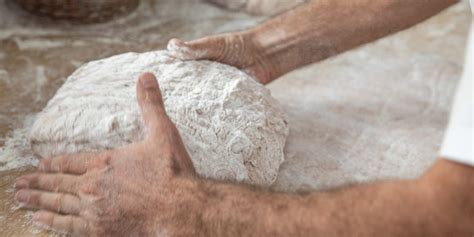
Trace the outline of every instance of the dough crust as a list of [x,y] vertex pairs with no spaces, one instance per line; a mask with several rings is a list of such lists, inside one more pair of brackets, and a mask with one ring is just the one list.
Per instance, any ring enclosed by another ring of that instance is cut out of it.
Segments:
[[260,185],[270,185],[276,180],[280,164],[285,160],[283,150],[289,130],[285,117],[279,104],[270,94],[269,90],[236,68],[211,61],[180,61],[170,56],[164,50],[144,53],[127,53],[88,63],[81,67],[71,75],[44,109],[38,116],[31,130],[30,139],[33,152],[42,157],[90,151],[99,151],[118,147],[143,139],[145,132],[136,97],[135,82],[140,74],[147,71],[155,74],[159,81],[167,112],[177,127],[190,154],[197,172],[206,177],[239,181]]

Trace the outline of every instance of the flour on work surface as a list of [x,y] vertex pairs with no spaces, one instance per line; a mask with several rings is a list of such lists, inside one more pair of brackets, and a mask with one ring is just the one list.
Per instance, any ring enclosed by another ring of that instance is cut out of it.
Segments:
[[89,151],[97,151],[119,147],[144,138],[144,128],[136,97],[135,82],[142,72],[153,72],[159,81],[166,109],[171,119],[175,122],[198,173],[207,177],[245,182],[261,185],[270,185],[275,181],[280,165],[284,159],[283,149],[289,129],[280,105],[270,94],[269,90],[249,77],[248,75],[233,67],[210,61],[180,61],[168,55],[166,51],[139,53],[128,53],[88,63],[74,72],[38,116],[29,135],[33,153],[43,157]]
[[36,165],[37,160],[33,154],[32,154],[28,140],[28,135],[31,127],[35,117],[30,115],[25,117],[23,123],[23,127],[13,130],[12,133],[3,140],[4,145],[0,147],[0,171],[10,170],[30,165]]

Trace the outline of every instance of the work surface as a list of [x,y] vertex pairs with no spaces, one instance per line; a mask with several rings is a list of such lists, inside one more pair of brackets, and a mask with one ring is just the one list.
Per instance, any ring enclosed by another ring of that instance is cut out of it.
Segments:
[[[448,118],[450,105],[457,82],[461,74],[466,37],[471,15],[467,2],[462,2],[431,19],[413,28],[287,75],[268,86],[274,95],[282,104],[288,115],[290,134],[285,150],[286,158],[273,189],[291,191],[301,189],[319,190],[346,184],[397,178],[412,178],[418,176],[434,162]],[[126,17],[106,24],[82,26],[55,23],[47,20],[35,18],[16,9],[9,0],[0,0],[0,147],[0,168],[5,169],[13,164],[4,154],[12,154],[13,147],[22,145],[22,138],[35,113],[39,112],[72,71],[86,61],[130,51],[140,52],[164,48],[168,39],[175,37],[187,39],[249,27],[265,19],[238,13],[232,13],[198,1],[171,0],[143,1],[137,11]],[[24,211],[15,211],[12,188],[15,178],[21,174],[21,170],[0,171],[0,236],[28,236],[41,233],[30,227]]]

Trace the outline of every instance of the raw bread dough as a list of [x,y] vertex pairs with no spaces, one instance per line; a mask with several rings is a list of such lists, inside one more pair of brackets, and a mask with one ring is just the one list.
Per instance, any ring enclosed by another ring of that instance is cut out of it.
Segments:
[[165,51],[142,53],[127,53],[88,63],[72,74],[49,102],[45,109],[39,114],[31,130],[30,139],[33,152],[39,156],[44,157],[88,151],[97,151],[119,147],[142,139],[144,135],[142,119],[136,99],[135,82],[140,74],[147,71],[155,74],[159,81],[167,112],[177,126],[198,173],[207,177],[239,181],[260,185],[270,185],[275,181],[280,165],[284,160],[283,150],[289,130],[279,103],[271,96],[269,90],[249,77],[248,75],[233,67],[210,61],[180,61],[169,55]]

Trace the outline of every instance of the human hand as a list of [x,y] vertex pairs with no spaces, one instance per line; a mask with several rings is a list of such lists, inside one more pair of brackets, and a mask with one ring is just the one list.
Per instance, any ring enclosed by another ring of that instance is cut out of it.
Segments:
[[20,177],[16,183],[17,192],[15,197],[25,208],[38,210],[33,217],[33,221],[42,227],[58,232],[71,234],[75,236],[156,236],[164,233],[168,236],[182,235],[189,236],[193,235],[191,224],[195,222],[195,214],[199,213],[198,204],[194,201],[195,171],[192,163],[175,126],[166,114],[158,84],[153,74],[145,73],[140,78],[137,84],[137,95],[147,132],[146,138],[142,141],[119,149],[103,152],[61,156],[50,159],[44,159],[40,162],[37,173]]
[[208,60],[215,61],[237,67],[250,75],[257,81],[263,84],[267,84],[279,76],[275,66],[270,57],[266,56],[264,51],[253,38],[252,34],[248,32],[236,32],[207,37],[187,42],[177,39],[171,39],[168,44],[167,49],[172,55],[182,60]]

